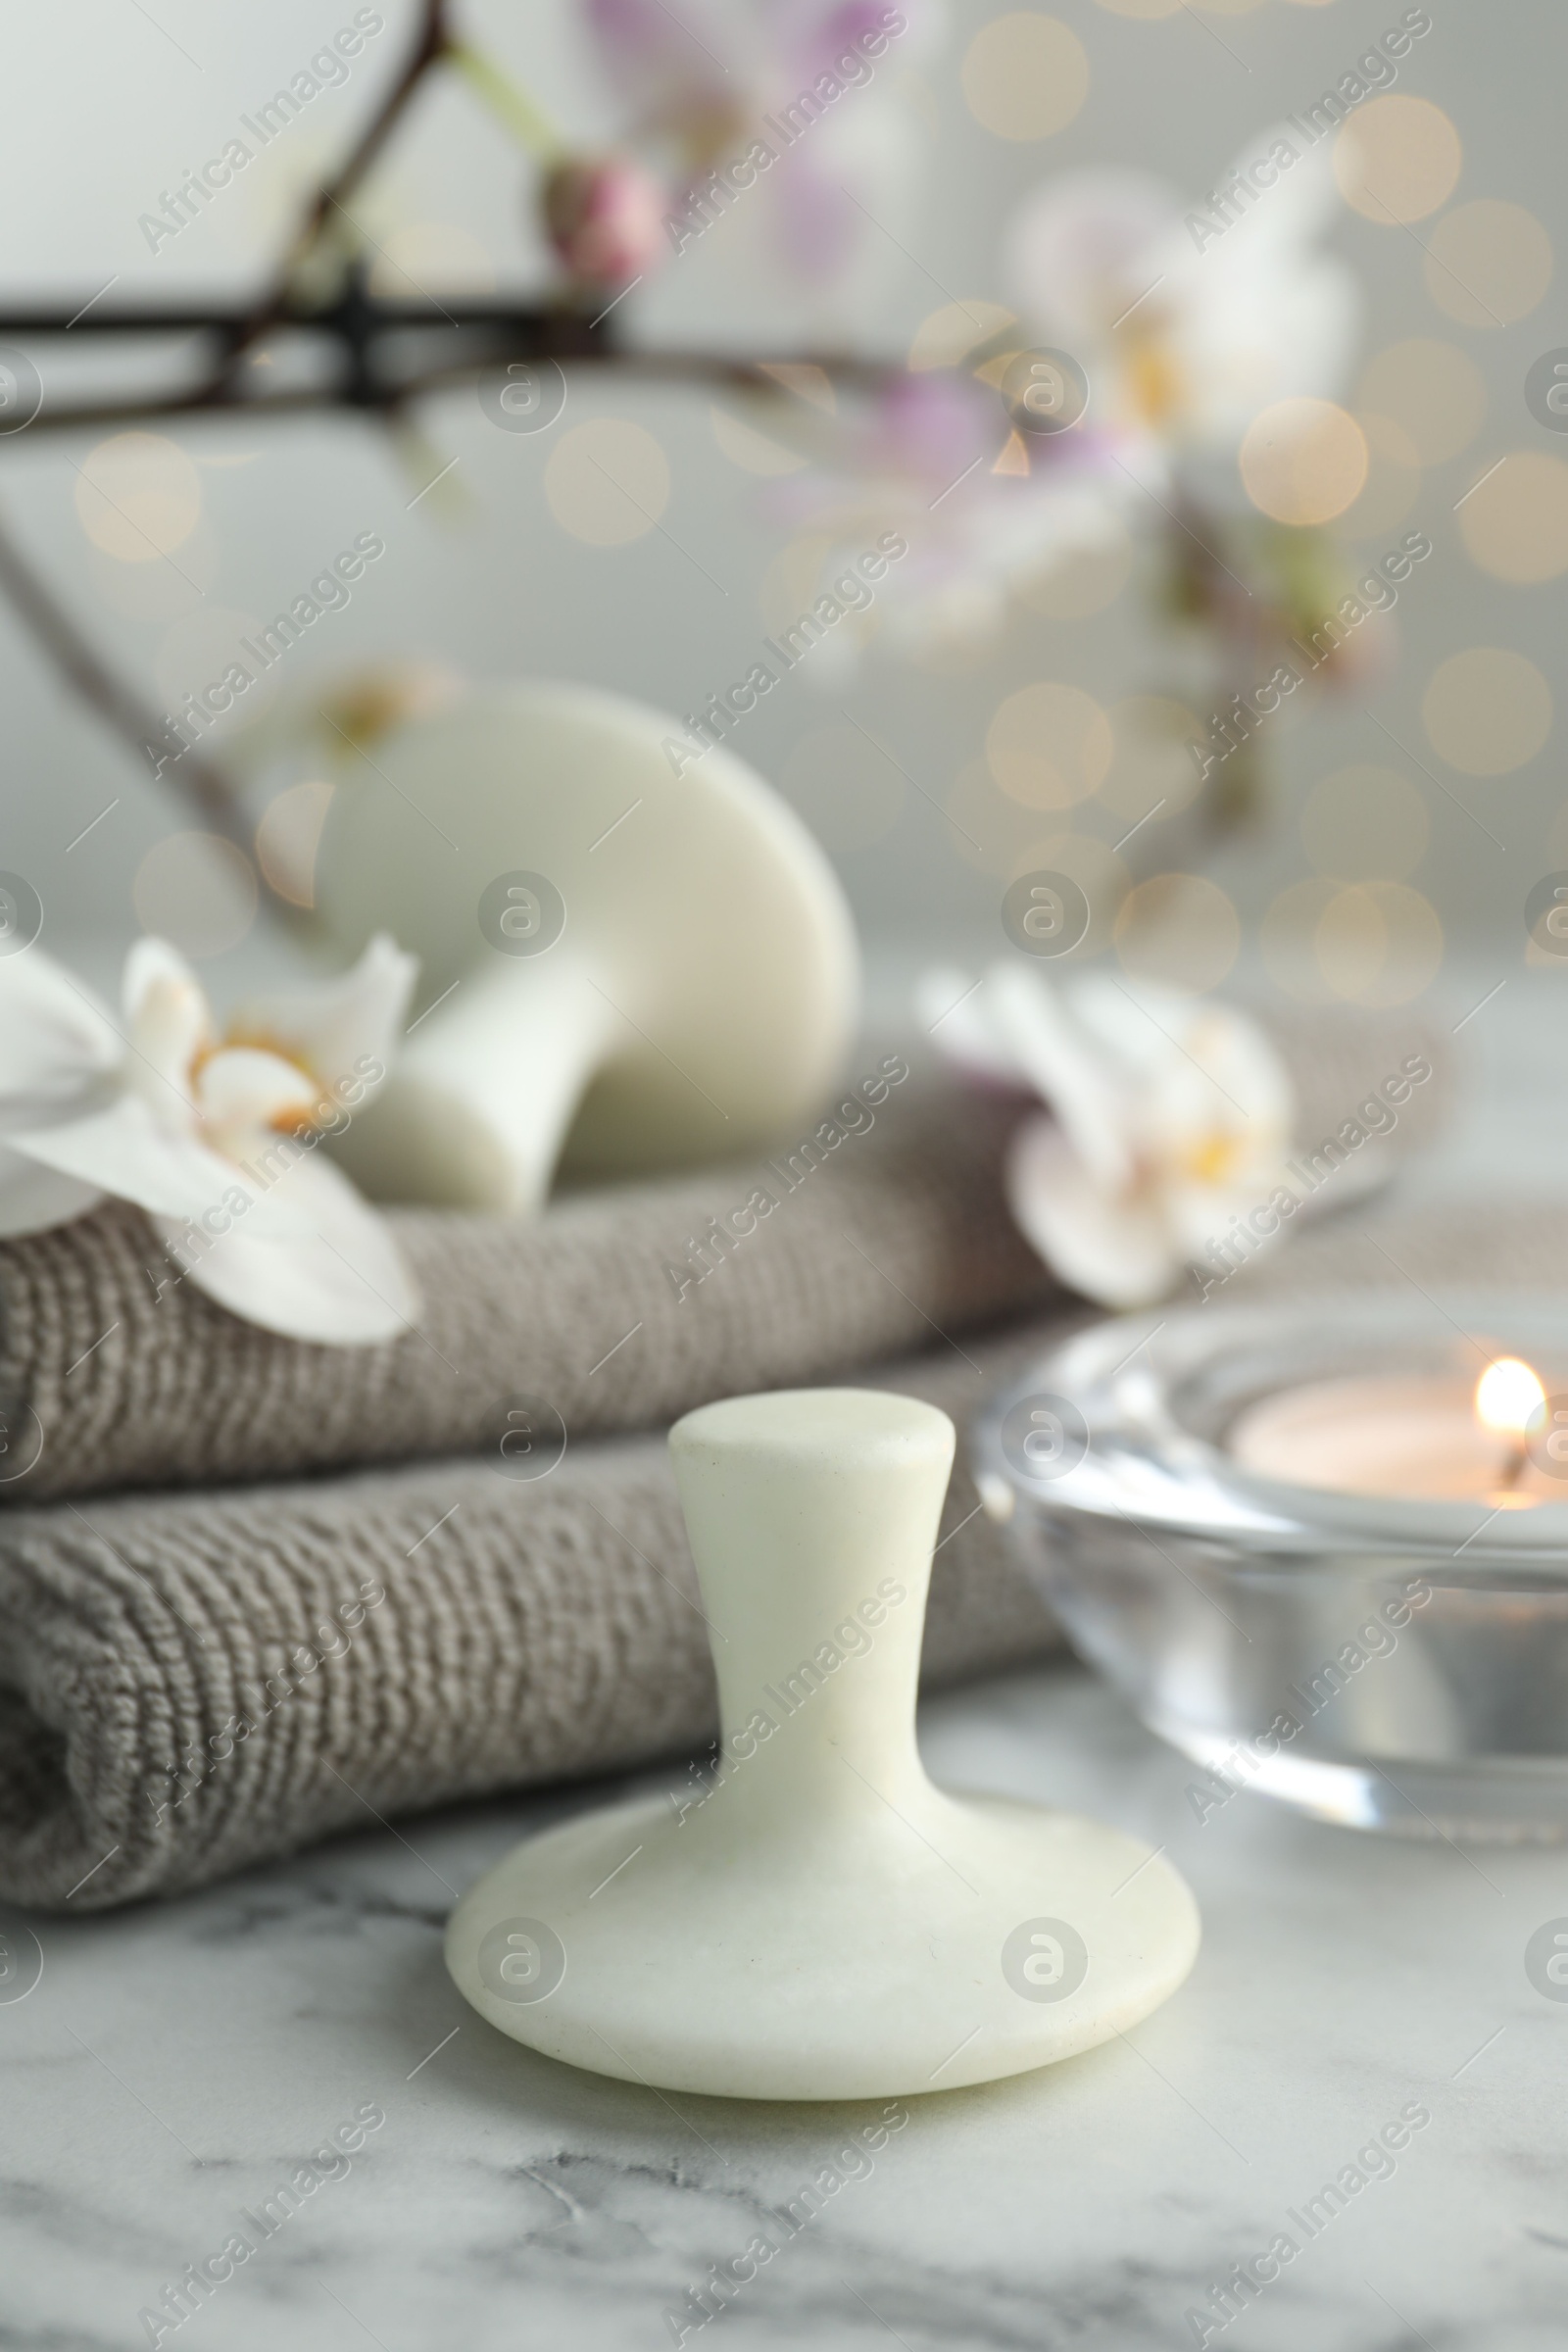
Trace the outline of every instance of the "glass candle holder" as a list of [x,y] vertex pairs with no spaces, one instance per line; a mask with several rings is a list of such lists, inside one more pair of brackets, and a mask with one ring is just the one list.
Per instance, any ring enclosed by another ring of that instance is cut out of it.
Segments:
[[[1568,1834],[1568,1307],[1489,1295],[1426,1299],[1325,1298],[1304,1305],[1205,1306],[1103,1323],[1064,1341],[994,1402],[975,1430],[976,1475],[988,1509],[1011,1521],[1023,1558],[1074,1641],[1154,1730],[1201,1768],[1188,1794],[1200,1820],[1249,1788],[1338,1825],[1454,1838],[1545,1839]],[[1512,1393],[1525,1366],[1535,1372],[1534,1408],[1516,1430],[1470,1427],[1470,1402],[1482,1375],[1506,1358],[1510,1372],[1488,1387]]]

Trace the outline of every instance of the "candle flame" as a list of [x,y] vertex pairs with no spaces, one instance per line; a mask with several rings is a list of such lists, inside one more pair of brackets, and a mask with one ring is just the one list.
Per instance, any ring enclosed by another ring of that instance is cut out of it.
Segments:
[[1491,1364],[1479,1379],[1475,1394],[1475,1408],[1478,1418],[1488,1428],[1500,1435],[1522,1440],[1546,1401],[1543,1385],[1530,1366],[1518,1358],[1500,1358]]

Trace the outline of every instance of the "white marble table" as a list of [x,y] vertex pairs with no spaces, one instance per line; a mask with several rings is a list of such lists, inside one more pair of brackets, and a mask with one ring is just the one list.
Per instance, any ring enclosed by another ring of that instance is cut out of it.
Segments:
[[[5,2196],[0,2231],[0,2345],[63,2352],[152,2341],[141,2311],[238,2230],[258,2248],[165,2343],[314,2352],[374,2340],[391,2352],[562,2345],[612,2352],[669,2344],[689,2288],[765,2230],[779,2250],[710,2325],[735,2343],[1093,2348],[1124,2352],[1197,2342],[1188,2311],[1284,2230],[1302,2250],[1214,2342],[1352,2352],[1420,2345],[1490,2352],[1560,2345],[1568,2289],[1568,2007],[1533,1990],[1522,1963],[1531,1931],[1568,1906],[1562,1854],[1409,1844],[1305,1824],[1245,1794],[1200,1825],[1185,1794],[1190,1773],[1080,1669],[1025,1673],[927,1706],[923,1747],[938,1777],[1091,1807],[1168,1847],[1199,1891],[1206,1944],[1187,1988],[1124,2042],[1000,2086],[909,2101],[905,2124],[807,2219],[800,2192],[879,2109],[775,2108],[662,2095],[572,2072],[505,2041],[463,2006],[443,1972],[439,1931],[452,1896],[553,1804],[501,1803],[368,1834],[177,1903],[66,1924],[39,1920],[45,1973],[29,1996],[0,2010]],[[1410,2104],[1431,2120],[1310,2241],[1291,2218]],[[250,2219],[324,2139],[368,2105],[386,2121],[264,2240]]]
[[[1035,2077],[908,2103],[906,2122],[793,2227],[779,2217],[878,2109],[769,2108],[658,2094],[567,2071],[494,2034],[455,1995],[439,1956],[450,1902],[522,1830],[586,1801],[583,1794],[467,1809],[367,1834],[176,1903],[37,1927],[45,1966],[35,1990],[0,2009],[0,2348],[62,2352],[163,2342],[233,2352],[553,2348],[622,2352],[724,2334],[735,2345],[1074,2348],[1119,2352],[1196,2344],[1212,2287],[1286,2231],[1300,2251],[1210,2342],[1253,2352],[1527,2352],[1561,2345],[1568,2303],[1568,2007],[1534,1990],[1523,1958],[1532,1932],[1568,1910],[1568,1854],[1404,1843],[1302,1823],[1246,1793],[1200,1824],[1185,1793],[1191,1774],[1083,1670],[1063,1664],[933,1700],[922,1713],[924,1753],[938,1778],[1089,1808],[1167,1847],[1200,1894],[1207,1939],[1189,1986],[1128,2039]],[[1515,1181],[1552,1184],[1568,1126],[1555,989],[1519,987],[1537,1014],[1529,1028],[1477,1015],[1481,1109],[1423,1188],[1440,1190],[1506,1161]],[[1431,2119],[1313,2234],[1292,2218],[1410,2105]],[[386,2119],[265,2237],[253,2216],[329,2135],[368,2106]],[[175,2329],[139,2316],[239,2230],[257,2250]],[[778,2251],[705,2328],[687,2292],[762,2232]]]

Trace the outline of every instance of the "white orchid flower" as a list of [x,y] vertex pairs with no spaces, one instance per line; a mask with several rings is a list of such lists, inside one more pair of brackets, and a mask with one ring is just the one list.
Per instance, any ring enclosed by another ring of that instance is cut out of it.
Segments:
[[1120,1308],[1149,1304],[1168,1294],[1186,1267],[1226,1236],[1230,1218],[1265,1205],[1284,1179],[1295,1124],[1294,1089],[1277,1052],[1255,1023],[1234,1010],[1180,992],[1095,976],[1060,985],[1016,965],[999,963],[976,984],[962,972],[935,971],[920,985],[920,1008],[938,1044],[954,1062],[979,1080],[1039,1095],[1052,1114],[1028,1118],[1015,1133],[1004,1173],[1008,1205],[1028,1241],[1065,1283],[1102,1304]]
[[227,736],[224,758],[237,772],[248,777],[264,776],[285,763],[307,764],[309,771],[332,775],[358,767],[361,753],[369,753],[399,727],[447,708],[463,693],[464,678],[448,668],[413,656],[331,669],[278,691],[268,704]]
[[1016,298],[1045,341],[1070,351],[1092,382],[1090,421],[1130,441],[1123,460],[1147,483],[1169,479],[1177,458],[1231,458],[1259,411],[1290,396],[1333,397],[1352,359],[1358,308],[1353,276],[1346,266],[1316,243],[1338,201],[1327,143],[1281,166],[1282,147],[1299,148],[1300,136],[1279,127],[1254,136],[1239,160],[1243,170],[1272,156],[1274,176],[1231,221],[1205,204],[1185,212],[1173,189],[1139,172],[1093,169],[1056,177],[1024,201],[1007,240]]
[[30,1234],[69,1222],[110,1196],[144,1209],[166,1246],[168,1281],[187,1279],[239,1318],[299,1339],[343,1346],[374,1345],[406,1328],[419,1309],[416,1289],[384,1223],[314,1147],[367,1099],[385,1074],[414,982],[416,961],[380,936],[348,974],[316,988],[260,1000],[237,1009],[220,1033],[197,976],[173,950],[158,939],[142,939],[126,958],[120,1022],[82,986],[36,947],[0,962],[0,1236]]
[[1121,546],[1134,484],[1109,463],[1106,446],[1094,432],[1069,432],[998,446],[1006,429],[995,391],[982,382],[935,369],[898,378],[879,394],[860,422],[845,429],[830,462],[774,485],[769,508],[794,527],[831,542],[820,587],[859,600],[865,594],[855,576],[856,559],[890,530],[906,550],[883,566],[872,601],[831,623],[832,634],[812,647],[812,663],[819,678],[853,667],[857,650],[884,625],[894,643],[915,654],[945,640],[977,639],[1003,625],[1012,595],[1081,556]]

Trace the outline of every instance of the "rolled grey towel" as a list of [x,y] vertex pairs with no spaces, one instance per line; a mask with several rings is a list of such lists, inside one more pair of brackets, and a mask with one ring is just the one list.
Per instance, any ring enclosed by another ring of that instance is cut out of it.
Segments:
[[[574,1436],[659,1427],[704,1400],[768,1387],[816,1383],[923,1345],[935,1331],[964,1331],[1027,1312],[1061,1294],[1013,1227],[1002,1194],[1002,1159],[1019,1106],[916,1073],[909,1081],[848,1093],[811,1138],[762,1163],[568,1199],[530,1224],[432,1211],[391,1212],[425,1299],[419,1328],[376,1348],[329,1348],[288,1340],[234,1319],[174,1273],[142,1215],[119,1203],[45,1235],[0,1244],[0,1500],[17,1503],[132,1485],[217,1484],[477,1449],[493,1443],[513,1412],[564,1423]],[[1396,1126],[1357,1149],[1361,1163],[1424,1143],[1442,1115],[1446,1058],[1425,1023],[1411,1015],[1335,1012],[1271,1020],[1296,1081],[1303,1147],[1340,1128],[1403,1060],[1424,1058],[1437,1074],[1408,1093]]]
[[[515,1480],[482,1460],[451,1460],[337,1480],[156,1498],[124,1497],[13,1512],[0,1530],[0,1897],[43,1909],[95,1909],[183,1889],[334,1833],[489,1791],[626,1767],[696,1748],[718,1728],[707,1629],[663,1441],[643,1439],[574,1446],[542,1478]],[[978,1500],[959,1455],[936,1554],[923,1662],[928,1684],[1017,1662],[1054,1644],[1054,1626]],[[941,1403],[960,1418],[1041,1335],[1026,1333],[979,1352],[952,1349],[888,1374],[884,1383]],[[670,1765],[672,1803],[695,1792],[689,1765]]]

